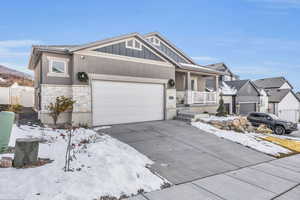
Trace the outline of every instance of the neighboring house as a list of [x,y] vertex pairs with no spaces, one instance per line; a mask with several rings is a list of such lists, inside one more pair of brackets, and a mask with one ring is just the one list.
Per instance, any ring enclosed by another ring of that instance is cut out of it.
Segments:
[[30,86],[19,85],[16,81],[16,83],[7,83],[1,79],[0,80],[0,105],[19,104],[25,107],[33,107],[34,103],[34,88]]
[[238,76],[233,73],[232,72],[225,63],[216,63],[214,64],[206,65],[205,67],[219,71],[224,72],[224,74],[220,76],[219,77],[219,82],[226,81],[230,81],[239,80],[239,76]]
[[268,111],[276,115],[280,118],[286,120],[297,122],[299,121],[299,116],[300,106],[299,99],[295,93],[293,91],[293,86],[283,77],[275,77],[273,78],[269,78],[261,79],[257,80],[254,82],[257,87],[262,88],[268,93],[269,97],[269,107]]
[[[134,33],[81,45],[69,46],[33,46],[30,58],[29,69],[33,70],[35,75],[35,107],[38,111],[40,120],[44,123],[53,123],[46,106],[53,102],[57,96],[63,95],[72,98],[76,101],[72,112],[63,113],[58,122],[71,122],[75,124],[87,124],[91,126],[158,120],[171,119],[175,117],[179,106],[188,109],[208,110],[215,113],[218,105],[218,87],[213,91],[205,92],[205,83],[207,78],[214,77],[218,84],[218,77],[221,72],[198,65],[189,57],[158,33],[151,33],[143,36],[138,33]],[[79,71],[87,74],[90,79],[86,82],[80,81],[77,76]]]
[[[226,81],[230,81],[239,80],[239,77],[233,73],[232,72],[228,67],[228,66],[223,63],[218,63],[214,64],[206,65],[205,67],[215,70],[216,70],[223,73],[224,74],[219,75],[219,81],[218,79],[219,87],[219,88],[223,86],[223,82]],[[215,87],[216,83],[216,80],[213,78],[208,78],[208,79],[206,82],[206,88],[209,92],[211,90]]]
[[256,87],[252,81],[248,80],[236,80],[234,81],[224,81],[224,83],[222,87],[221,88],[221,94],[225,104],[227,112],[230,114],[235,114],[246,115],[251,112],[258,111],[259,111],[260,107],[260,91]]

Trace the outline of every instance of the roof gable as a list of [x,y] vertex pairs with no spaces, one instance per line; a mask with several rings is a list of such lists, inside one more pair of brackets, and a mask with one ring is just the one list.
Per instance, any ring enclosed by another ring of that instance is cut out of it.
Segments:
[[[144,38],[154,46],[168,56],[173,60],[178,63],[186,63],[191,64],[195,64],[197,63],[193,61],[193,59],[186,55],[183,51],[178,48],[171,42],[159,33],[157,32],[153,32],[145,35],[144,34]],[[155,43],[155,38],[159,40],[158,44],[156,41]],[[153,36],[154,38],[154,40],[152,42],[151,39]]]
[[226,72],[230,75],[234,75],[231,71],[227,66],[225,63],[217,63],[208,65],[204,66],[215,70],[217,70],[223,72],[227,73]]
[[291,90],[287,89],[271,89],[267,91],[267,92],[269,96],[269,102],[279,103],[290,91],[291,93]]
[[260,93],[260,92],[253,82],[249,80],[236,80],[234,81],[224,81],[226,84],[232,88],[236,89],[238,93],[245,87],[248,85],[250,85],[251,88],[253,88],[259,97]]
[[233,81],[225,81],[226,84],[231,87],[237,89],[235,90],[239,90],[250,80],[237,80]]
[[254,81],[255,85],[260,88],[270,89],[274,89],[279,88],[285,84],[286,82],[291,88],[292,90],[293,88],[293,86],[283,77],[272,77],[274,78],[269,78],[261,79]]
[[[140,34],[136,33],[130,33],[132,34],[128,34],[110,38],[93,42],[87,44],[81,45],[70,45],[72,46],[65,45],[37,46],[33,46],[33,47],[30,58],[29,65],[28,69],[33,69],[34,64],[33,60],[35,59],[33,58],[38,56],[37,52],[46,51],[50,51],[50,52],[54,51],[59,53],[70,54],[81,51],[90,49],[91,50],[98,47],[108,46],[130,38],[134,38],[139,41],[144,45],[144,47],[148,49],[147,53],[140,55],[140,57],[142,57],[148,53],[151,52],[153,53],[150,59],[159,61],[163,60],[176,66],[179,64],[175,62],[175,61],[171,59],[159,50],[145,40]],[[133,56],[138,56],[138,53],[134,51],[131,51],[131,53],[127,53],[132,55]],[[155,56],[153,56],[154,53]]]
[[[136,39],[131,38],[127,40],[123,40],[112,44],[108,44],[100,47],[93,48],[92,51],[105,53],[123,56],[139,58],[152,60],[159,61],[165,61],[161,57],[152,51],[144,45],[140,41]],[[139,46],[139,48],[135,48],[135,47],[136,42]],[[127,46],[129,42],[131,43],[132,47]]]

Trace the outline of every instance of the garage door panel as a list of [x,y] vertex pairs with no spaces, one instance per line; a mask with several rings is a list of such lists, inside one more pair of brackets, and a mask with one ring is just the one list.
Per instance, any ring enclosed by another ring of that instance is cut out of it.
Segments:
[[162,84],[134,83],[124,82],[102,81],[93,81],[92,85],[93,91],[93,121],[94,125],[102,125],[137,122],[157,120],[162,120],[164,117],[164,88]]
[[240,114],[242,115],[246,115],[250,113],[251,112],[255,112],[256,110],[256,103],[240,103]]

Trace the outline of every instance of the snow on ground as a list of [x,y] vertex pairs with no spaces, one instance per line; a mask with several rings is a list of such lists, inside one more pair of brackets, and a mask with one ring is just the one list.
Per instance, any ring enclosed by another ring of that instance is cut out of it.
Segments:
[[235,116],[219,117],[214,115],[210,115],[206,117],[200,117],[199,119],[206,122],[213,121],[226,121],[233,120],[239,117],[240,116]]
[[200,122],[194,122],[193,121],[192,126],[196,127],[209,133],[215,134],[217,136],[222,138],[227,139],[232,141],[243,145],[257,150],[264,153],[275,156],[279,156],[282,154],[288,154],[292,153],[291,151],[285,148],[270,142],[260,139],[263,137],[261,134],[253,133],[239,133],[234,131],[230,131],[218,129],[208,124]]
[[93,130],[97,131],[105,129],[108,129],[112,127],[110,126],[102,126],[98,127],[95,127]]
[[[0,169],[0,199],[49,200],[90,200],[98,198],[105,195],[109,195],[118,197],[124,194],[128,195],[137,194],[138,190],[142,189],[147,192],[159,189],[165,180],[153,174],[146,166],[153,163],[152,161],[129,146],[107,135],[99,135],[95,131],[87,129],[79,129],[72,135],[72,141],[75,145],[76,159],[71,163],[71,167],[75,170],[72,172],[64,172],[65,155],[67,143],[66,131],[62,130],[42,129],[38,127],[23,126],[19,128],[14,125],[10,142],[10,146],[14,146],[16,138],[33,137],[39,138],[48,141],[39,145],[39,157],[44,158],[51,158],[54,162],[39,167],[22,169],[8,168],[4,168]],[[81,144],[82,140],[87,140],[92,141],[88,144]]]

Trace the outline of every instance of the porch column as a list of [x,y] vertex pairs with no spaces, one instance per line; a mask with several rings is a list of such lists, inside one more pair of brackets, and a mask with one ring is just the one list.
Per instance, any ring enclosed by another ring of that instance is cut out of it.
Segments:
[[220,76],[216,75],[216,82],[215,80],[216,86],[215,85],[216,89],[216,91],[215,89],[217,96],[216,94],[216,99],[217,103],[216,101],[217,105],[219,102],[219,98],[220,94],[219,89],[219,77]]
[[191,81],[191,77],[190,72],[186,72],[186,102],[185,100],[186,104],[191,104],[193,103],[192,94]]

